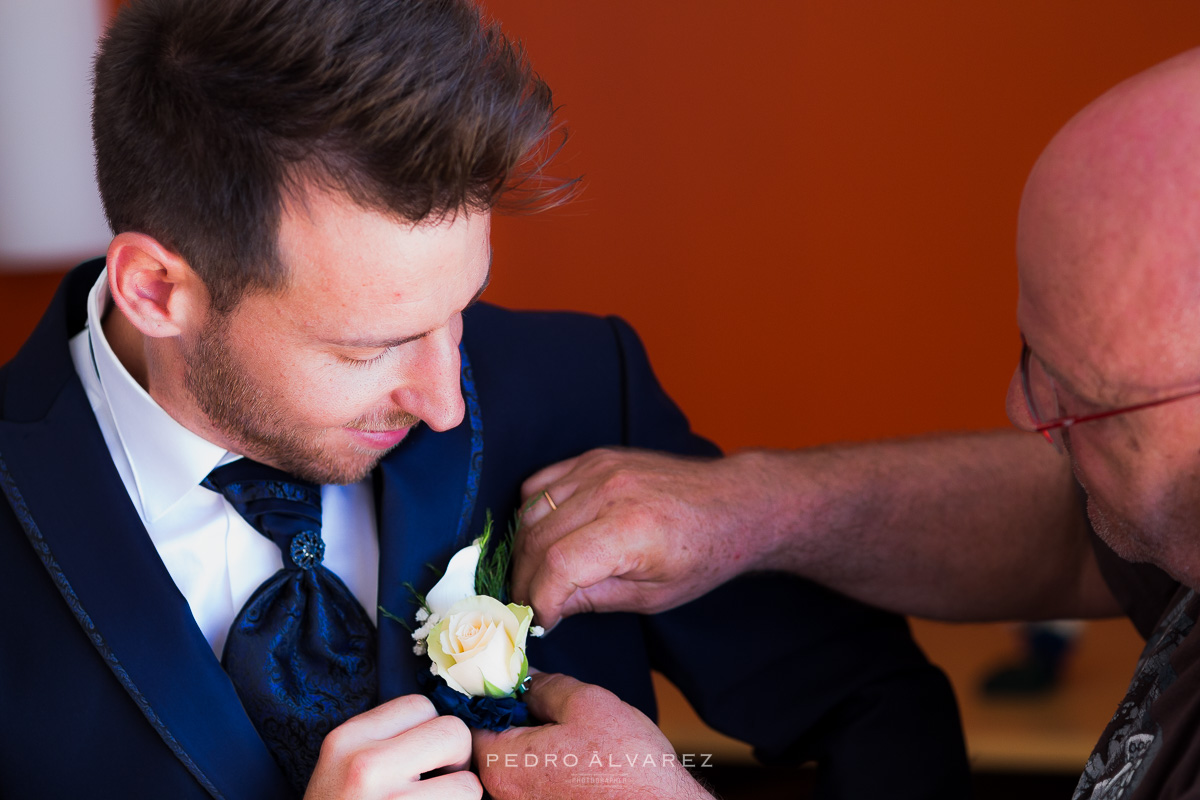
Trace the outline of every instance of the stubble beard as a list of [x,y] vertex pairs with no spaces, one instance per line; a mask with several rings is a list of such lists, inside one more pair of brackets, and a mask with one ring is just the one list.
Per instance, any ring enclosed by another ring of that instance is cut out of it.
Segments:
[[[306,436],[289,423],[284,408],[266,392],[235,357],[227,340],[224,321],[215,313],[195,343],[186,348],[184,385],[214,429],[235,445],[238,451],[254,460],[269,464],[305,480],[320,484],[349,484],[365,479],[389,450],[368,449],[348,444],[343,453],[334,453],[314,435]],[[369,431],[415,426],[420,421],[409,413],[372,413],[352,422],[347,426]]]
[[1091,524],[1098,537],[1103,541],[1123,560],[1134,563],[1148,560],[1140,547],[1141,532],[1125,520],[1100,504],[1089,494],[1087,505],[1087,513]]
[[[1195,530],[1200,521],[1200,472],[1180,470],[1171,484],[1161,488],[1152,502],[1144,501],[1130,513],[1121,514],[1120,508],[1090,489],[1086,476],[1075,467],[1074,474],[1087,495],[1087,515],[1095,533],[1114,553],[1127,562],[1153,564],[1177,580],[1193,588],[1200,588],[1200,559],[1193,544]],[[1069,436],[1064,436],[1068,454],[1073,455]]]
[[1185,497],[1184,488],[1178,485],[1165,492],[1145,519],[1139,518],[1135,522],[1089,492],[1087,506],[1088,517],[1096,534],[1123,560],[1133,563],[1149,563],[1159,567],[1176,579],[1192,586],[1196,579],[1190,557],[1191,547],[1179,547],[1181,537],[1186,540],[1196,525],[1197,511],[1190,497]]
[[1076,480],[1083,489],[1086,497],[1086,512],[1093,531],[1111,550],[1124,560],[1133,563],[1147,560],[1140,546],[1143,540],[1141,531],[1123,517],[1116,513],[1105,503],[1101,502],[1089,487],[1087,479],[1078,467],[1073,448],[1073,443],[1070,429],[1065,429],[1062,433],[1063,447],[1071,461],[1072,471]]

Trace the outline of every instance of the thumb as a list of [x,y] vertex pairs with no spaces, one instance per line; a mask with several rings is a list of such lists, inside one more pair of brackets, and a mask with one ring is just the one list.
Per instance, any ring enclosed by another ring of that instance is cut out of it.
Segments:
[[573,696],[580,691],[589,688],[589,686],[565,674],[539,673],[532,676],[531,687],[521,698],[527,703],[531,716],[544,723],[556,723],[564,721],[569,714],[568,706]]

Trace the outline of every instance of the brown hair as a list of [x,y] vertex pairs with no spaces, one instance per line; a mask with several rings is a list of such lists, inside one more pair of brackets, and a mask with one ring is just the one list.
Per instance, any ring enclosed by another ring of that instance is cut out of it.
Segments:
[[531,68],[522,51],[468,0],[135,0],[121,9],[104,37],[96,62],[93,118],[98,184],[112,231],[137,231],[151,235],[186,259],[208,287],[216,310],[229,311],[248,289],[278,290],[288,277],[275,252],[284,195],[310,180],[345,193],[354,203],[416,222],[466,208],[536,210],[568,200],[576,181],[546,177],[543,170],[556,148],[546,146],[554,127],[551,91]]

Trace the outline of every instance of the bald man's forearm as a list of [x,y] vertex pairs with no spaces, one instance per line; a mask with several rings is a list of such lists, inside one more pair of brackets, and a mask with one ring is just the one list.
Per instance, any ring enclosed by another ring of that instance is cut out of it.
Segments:
[[752,451],[732,457],[760,486],[754,505],[763,515],[746,521],[766,537],[764,565],[795,572],[860,600],[902,613],[948,620],[979,620],[1109,616],[1120,610],[1100,575],[1089,538],[1084,511],[1067,461],[1036,435],[1017,432],[993,432],[797,451]]

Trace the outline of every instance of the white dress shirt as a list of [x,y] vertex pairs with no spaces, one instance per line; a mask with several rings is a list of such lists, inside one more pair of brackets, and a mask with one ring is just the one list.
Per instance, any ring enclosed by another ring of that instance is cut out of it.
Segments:
[[[240,457],[186,429],[161,408],[121,365],[105,337],[100,323],[111,305],[105,269],[89,294],[87,327],[70,340],[71,355],[118,473],[163,563],[187,601],[199,627],[219,659],[232,621],[256,588],[282,567],[281,553],[273,543],[244,520],[222,495],[199,486],[211,469]],[[372,487],[369,480],[349,485],[322,486],[322,537],[326,545],[324,565],[340,577],[375,622],[379,557]]]

